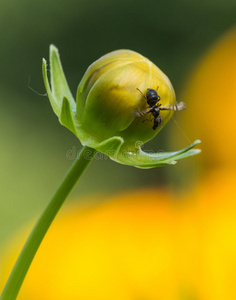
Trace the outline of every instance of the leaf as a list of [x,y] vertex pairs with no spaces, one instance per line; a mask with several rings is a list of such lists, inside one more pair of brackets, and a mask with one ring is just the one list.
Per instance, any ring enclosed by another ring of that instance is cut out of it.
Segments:
[[147,153],[143,151],[140,149],[135,152],[124,151],[120,151],[117,157],[118,158],[112,157],[111,158],[117,162],[128,165],[133,166],[140,168],[150,168],[167,165],[171,165],[176,164],[177,160],[192,156],[199,153],[201,151],[198,149],[191,149],[201,142],[197,139],[194,143],[187,147],[179,151],[162,153]]
[[73,113],[71,109],[70,103],[68,99],[64,96],[62,103],[59,119],[60,123],[64,126],[66,127],[76,135],[76,130],[74,122]]
[[115,136],[102,142],[97,145],[96,146],[96,150],[101,152],[108,156],[112,156],[116,157],[118,152],[119,152],[120,148],[124,142],[123,138],[122,138],[118,136]]
[[68,85],[64,74],[59,55],[58,49],[53,45],[51,45],[50,48],[50,67],[51,81],[52,93],[55,98],[59,104],[60,105],[61,105],[64,97],[65,95],[67,97],[69,101],[72,108],[75,109],[75,102]]
[[70,130],[76,135],[76,125],[75,127],[76,120],[75,115],[76,117],[76,111],[75,113],[76,107],[75,102],[68,86],[62,67],[60,60],[58,51],[55,46],[51,45],[50,48],[50,63],[51,83],[52,89],[51,89],[48,78],[47,73],[47,63],[45,59],[43,59],[42,71],[43,73],[44,82],[48,96],[50,102],[54,112],[58,116],[60,123],[66,127]]
[[54,112],[58,117],[59,115],[60,107],[58,102],[57,100],[52,94],[48,79],[47,72],[47,63],[45,59],[43,59],[42,70],[44,82],[47,93],[49,100]]

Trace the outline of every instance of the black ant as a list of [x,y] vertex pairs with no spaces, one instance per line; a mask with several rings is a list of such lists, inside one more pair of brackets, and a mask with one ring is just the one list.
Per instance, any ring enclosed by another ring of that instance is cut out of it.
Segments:
[[171,108],[162,106],[162,104],[158,103],[161,99],[157,92],[158,88],[158,86],[156,90],[149,88],[148,88],[146,92],[146,97],[137,87],[137,89],[142,95],[146,100],[149,106],[141,111],[141,109],[132,114],[137,117],[142,117],[147,114],[150,113],[154,116],[154,121],[153,130],[156,130],[157,127],[161,125],[162,121],[162,117],[160,117],[160,111],[163,110],[175,110],[173,111],[181,110],[185,109],[185,103],[181,102],[177,104],[173,107]]

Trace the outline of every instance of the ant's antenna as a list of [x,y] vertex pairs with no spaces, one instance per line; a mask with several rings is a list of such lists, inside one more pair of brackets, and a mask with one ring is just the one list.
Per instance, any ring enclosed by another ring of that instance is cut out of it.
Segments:
[[146,96],[140,91],[142,90],[140,90],[137,88],[136,88],[146,100],[147,100]]

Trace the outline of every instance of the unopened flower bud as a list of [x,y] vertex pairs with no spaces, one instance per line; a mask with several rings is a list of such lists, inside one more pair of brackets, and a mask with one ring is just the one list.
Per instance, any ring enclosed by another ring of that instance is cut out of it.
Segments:
[[103,141],[114,136],[121,136],[124,140],[124,145],[128,145],[132,149],[135,145],[137,141],[145,142],[153,138],[168,121],[173,114],[173,110],[160,110],[160,123],[155,130],[153,128],[155,120],[152,112],[148,112],[151,107],[147,102],[146,95],[147,89],[153,89],[161,99],[156,104],[165,107],[173,108],[175,104],[175,95],[174,90],[167,76],[156,66],[149,60],[136,52],[128,50],[119,50],[110,53],[100,58],[91,65],[86,72],[79,85],[77,95],[77,111],[82,127],[86,130],[99,142]]
[[109,53],[96,61],[88,68],[79,85],[75,102],[68,86],[61,64],[58,51],[55,47],[50,46],[50,64],[51,88],[47,76],[47,64],[43,59],[43,72],[44,82],[51,105],[61,124],[73,132],[80,140],[82,144],[88,146],[108,155],[112,159],[120,163],[143,168],[148,168],[170,164],[174,164],[176,160],[198,153],[198,150],[190,150],[199,142],[197,141],[185,149],[175,152],[149,154],[142,151],[140,146],[154,137],[172,116],[174,110],[183,109],[183,105],[176,105],[173,87],[165,74],[149,60],[136,52],[128,50],[120,50]]

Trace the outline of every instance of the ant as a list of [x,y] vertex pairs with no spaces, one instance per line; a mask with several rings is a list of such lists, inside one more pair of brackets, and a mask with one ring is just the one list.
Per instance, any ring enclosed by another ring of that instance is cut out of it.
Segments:
[[159,103],[158,103],[161,99],[162,98],[158,95],[157,91],[159,87],[158,86],[156,90],[149,88],[148,88],[146,92],[146,97],[137,87],[137,89],[142,95],[146,100],[149,106],[141,111],[141,109],[132,114],[137,117],[142,117],[150,112],[154,118],[154,121],[153,130],[156,130],[157,127],[161,125],[162,121],[162,117],[160,115],[160,111],[163,110],[172,110],[176,111],[185,109],[185,105],[183,102],[177,103],[173,108],[161,106],[163,105]]

